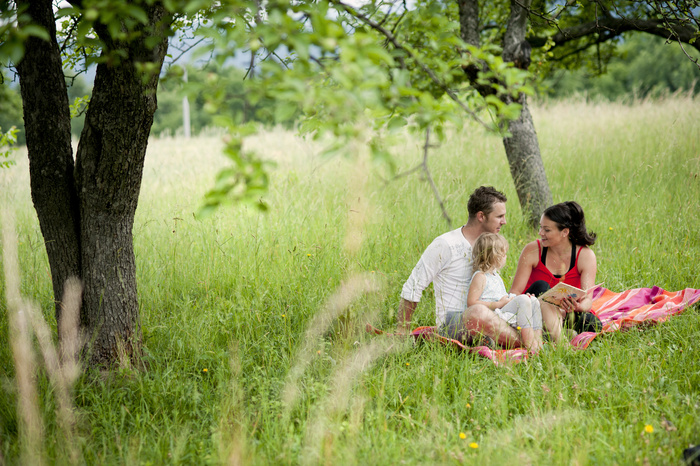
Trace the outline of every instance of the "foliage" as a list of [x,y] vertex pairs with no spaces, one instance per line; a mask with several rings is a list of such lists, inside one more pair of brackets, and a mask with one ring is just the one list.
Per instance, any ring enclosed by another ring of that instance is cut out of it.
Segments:
[[22,145],[25,143],[23,131],[22,106],[21,98],[18,86],[10,86],[7,78],[4,74],[0,74],[0,101],[0,127],[7,128],[16,126],[19,130],[17,134],[17,144]]
[[[250,122],[257,122],[272,126],[276,123],[274,116],[275,104],[268,99],[253,101],[246,92],[244,83],[245,71],[232,65],[220,66],[213,62],[209,62],[203,68],[187,65],[187,83],[183,83],[183,66],[177,65],[170,67],[161,80],[158,92],[158,109],[155,116],[152,134],[173,133],[183,125],[182,102],[184,97],[188,98],[190,109],[192,134],[197,134],[203,129],[216,126],[217,114],[211,105],[207,105],[209,83],[216,75],[226,75],[226,84],[216,91],[223,93],[219,98],[222,103],[220,108],[230,115],[236,125],[240,125]],[[288,119],[277,122],[290,128],[300,116],[297,109]]]
[[670,44],[660,38],[635,34],[630,34],[618,49],[619,56],[613,57],[603,69],[599,69],[594,65],[576,70],[555,72],[543,82],[547,88],[546,93],[553,97],[563,97],[582,92],[591,97],[599,96],[612,100],[628,98],[633,95],[641,97],[652,96],[680,91],[700,92],[698,84],[700,74],[695,66],[675,44]]
[[28,38],[35,37],[45,40],[49,40],[49,36],[46,30],[34,24],[26,24],[21,27],[17,27],[18,22],[19,23],[28,21],[25,11],[19,11],[7,0],[3,0],[0,4],[0,39],[0,64],[5,66],[11,63],[18,63],[24,54],[24,45]]
[[[278,123],[284,123],[301,111],[301,130],[318,138],[330,133],[334,142],[326,149],[328,153],[348,150],[354,140],[366,141],[373,160],[386,163],[390,171],[393,163],[386,149],[392,142],[397,130],[404,126],[420,132],[432,126],[440,136],[444,124],[458,122],[468,114],[481,121],[480,113],[489,110],[491,120],[483,125],[500,132],[503,122],[518,116],[519,105],[485,101],[469,94],[461,67],[467,63],[466,46],[457,36],[458,24],[441,11],[446,7],[439,2],[426,2],[418,9],[397,15],[383,13],[388,4],[369,4],[356,9],[340,2],[269,2],[261,12],[255,4],[225,4],[207,17],[211,22],[196,32],[210,39],[206,52],[219,66],[241,49],[246,49],[251,56],[247,79],[243,83],[244,92],[252,103],[269,102],[264,108]],[[226,88],[231,88],[231,77],[225,74],[210,75],[203,90],[208,111],[216,115],[214,122],[236,134],[236,116],[227,110]],[[509,84],[497,90],[501,94],[530,92],[530,88],[523,84],[523,73],[506,66],[489,50],[471,50],[472,56],[495,63],[493,70]],[[260,155],[246,154],[241,159],[255,163]],[[219,32],[214,33],[209,24],[214,24]]]
[[6,132],[2,132],[2,128],[0,125],[0,168],[6,168],[16,163],[12,160],[7,160],[3,161],[2,159],[9,159],[11,153],[17,149],[13,147],[17,141],[17,128],[13,126]]
[[[253,137],[247,142],[277,161],[264,202],[272,207],[265,217],[246,207],[220,210],[203,222],[192,217],[212,178],[225,163],[218,155],[224,144],[217,138],[151,140],[134,232],[147,371],[126,365],[112,374],[86,373],[75,386],[76,439],[82,464],[218,464],[239,461],[243,464],[380,464],[533,463],[663,464],[676,461],[700,430],[700,374],[696,369],[700,351],[700,310],[697,306],[662,324],[598,337],[586,351],[549,348],[526,364],[498,367],[484,358],[459,354],[435,345],[412,346],[364,332],[367,320],[388,331],[394,327],[399,290],[428,243],[445,228],[428,187],[405,177],[387,186],[363,160],[318,157],[318,144],[278,128]],[[628,105],[574,101],[532,107],[557,202],[573,199],[585,206],[588,227],[597,233],[598,281],[614,291],[657,285],[669,291],[698,286],[700,163],[697,157],[698,98],[678,96],[664,100],[644,100]],[[515,191],[497,138],[473,124],[448,129],[433,158],[437,182],[454,217],[464,219],[466,200],[474,187],[484,182],[501,188],[509,198],[506,234],[511,246],[503,280],[509,283],[515,271],[518,251],[534,237],[514,203]],[[54,327],[51,282],[23,163],[0,173],[11,180],[0,187],[0,200],[11,199],[17,211],[22,294],[39,302],[47,319]],[[356,295],[345,316],[309,341],[310,355],[298,382],[299,399],[292,409],[286,408],[282,396],[293,366],[304,360],[308,327],[323,312],[349,272],[374,276],[384,284],[378,292]],[[9,345],[0,345],[0,451],[7,465],[20,463],[21,442],[12,354]],[[44,441],[40,449],[46,464],[67,463],[56,417],[55,391],[42,369],[36,375],[40,411],[44,421]],[[422,158],[422,140],[404,132],[402,143],[392,148],[398,171],[413,166]],[[393,350],[380,354],[346,379],[347,369],[372,343],[394,342]],[[423,326],[434,322],[434,296],[427,290],[415,316]],[[3,280],[0,284],[0,341],[9,339]],[[363,241],[354,254],[347,246],[349,236],[359,233]],[[320,426],[324,435],[317,444],[312,431]],[[338,392],[339,380],[348,391]]]
[[[392,162],[386,149],[397,129],[406,126],[420,133],[431,126],[440,137],[444,124],[458,122],[468,115],[494,131],[504,133],[505,123],[519,114],[519,105],[503,99],[483,100],[469,90],[462,68],[472,58],[491,64],[491,72],[501,85],[495,90],[500,97],[532,91],[524,81],[526,74],[503,63],[494,48],[470,49],[459,39],[458,24],[452,10],[439,1],[424,0],[418,9],[407,11],[405,5],[381,2],[372,3],[356,8],[336,0],[290,2],[283,0],[262,4],[252,0],[229,0],[216,3],[189,0],[164,2],[165,7],[175,18],[174,26],[192,31],[195,37],[205,39],[201,52],[207,55],[215,70],[221,70],[230,58],[246,50],[250,57],[250,66],[242,86],[240,76],[208,72],[205,83],[190,83],[185,91],[188,95],[201,97],[214,125],[226,127],[234,138],[242,131],[240,113],[230,108],[231,92],[242,93],[255,110],[256,120],[286,123],[302,112],[301,129],[317,138],[330,133],[335,139],[329,153],[351,147],[350,140],[367,141],[373,159],[385,162],[391,170]],[[75,69],[95,63],[109,63],[116,67],[124,59],[122,50],[114,44],[127,44],[141,33],[160,26],[147,23],[148,2],[117,2],[91,0],[72,4],[57,11],[60,24],[58,35],[66,67]],[[221,198],[220,186],[232,188],[240,176],[261,166],[259,154],[232,153],[244,147],[234,143],[227,155],[238,161],[230,171],[222,172],[217,183],[219,194],[210,196],[208,202]],[[2,32],[8,38],[30,34],[33,26],[25,21],[9,22]],[[15,50],[0,53],[2,59],[18,62],[24,42],[17,38]],[[135,64],[148,72],[148,61]],[[93,34],[97,26],[106,33]],[[107,36],[113,43],[101,42]]]
[[[223,152],[233,163],[232,167],[223,169],[217,174],[215,187],[207,192],[204,202],[198,213],[201,218],[211,215],[220,204],[247,202],[255,206],[258,210],[267,211],[267,206],[262,198],[267,192],[269,185],[269,176],[266,168],[273,164],[256,159],[250,160],[246,159],[247,154],[241,150],[242,137],[231,135]],[[249,125],[248,129],[254,131],[253,126]]]

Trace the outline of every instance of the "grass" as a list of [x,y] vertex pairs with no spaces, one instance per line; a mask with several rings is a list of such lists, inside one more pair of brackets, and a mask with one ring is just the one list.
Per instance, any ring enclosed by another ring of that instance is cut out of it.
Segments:
[[[598,337],[585,352],[553,347],[527,363],[498,368],[488,360],[429,345],[415,347],[364,333],[365,321],[392,330],[401,286],[430,240],[448,229],[428,185],[416,175],[382,183],[383,168],[367,163],[359,146],[356,159],[320,159],[316,145],[277,129],[246,143],[277,163],[269,196],[270,212],[263,216],[244,206],[220,210],[209,220],[197,221],[192,215],[223,161],[217,136],[192,140],[154,139],[150,143],[134,231],[146,372],[125,366],[107,377],[89,372],[78,379],[72,391],[75,421],[74,442],[81,462],[113,464],[281,464],[506,463],[605,464],[679,464],[682,449],[700,441],[700,313],[697,306],[661,325]],[[572,199],[584,205],[589,227],[599,235],[595,247],[599,268],[597,280],[614,291],[656,285],[671,291],[699,287],[700,107],[694,99],[678,96],[664,100],[636,102],[630,105],[565,102],[535,105],[533,113],[549,182],[556,202]],[[521,215],[500,140],[468,125],[462,131],[452,131],[428,161],[455,227],[466,219],[466,200],[479,184],[494,184],[509,196],[507,235],[513,251],[503,274],[509,284],[520,248],[534,237]],[[13,207],[16,218],[22,294],[36,301],[55,333],[48,263],[29,195],[26,163],[20,158],[17,166],[0,172],[3,205]],[[8,343],[0,344],[0,462],[20,464],[27,440],[22,432],[14,360]],[[43,425],[39,458],[48,463],[72,462],[61,433],[56,391],[45,369],[36,371],[37,402]],[[395,148],[400,172],[420,162],[422,141],[405,138]],[[422,326],[434,323],[434,299],[427,291],[415,314]],[[4,281],[0,288],[0,338],[6,343],[10,336]]]

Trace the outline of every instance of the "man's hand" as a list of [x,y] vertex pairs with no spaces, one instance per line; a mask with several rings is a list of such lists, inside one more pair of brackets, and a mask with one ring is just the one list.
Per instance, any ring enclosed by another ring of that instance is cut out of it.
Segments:
[[397,332],[403,334],[407,334],[412,331],[411,324],[411,319],[417,305],[417,303],[406,300],[402,298],[400,302],[397,319]]

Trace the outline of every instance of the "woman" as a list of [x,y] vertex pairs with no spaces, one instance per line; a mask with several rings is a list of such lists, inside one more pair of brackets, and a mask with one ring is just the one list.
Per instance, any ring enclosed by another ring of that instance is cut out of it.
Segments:
[[[539,239],[526,245],[520,256],[516,272],[510,291],[515,294],[533,294],[537,296],[558,283],[563,282],[582,289],[587,290],[595,285],[597,266],[595,253],[588,247],[595,243],[596,234],[587,232],[583,210],[578,203],[571,201],[554,205],[546,209],[540,220]],[[544,327],[548,330],[553,341],[558,343],[561,339],[561,332],[563,320],[568,313],[575,312],[576,320],[575,328],[579,330],[597,330],[600,326],[600,321],[590,311],[592,307],[592,298],[588,295],[578,299],[568,298],[558,307],[542,302],[542,315]]]

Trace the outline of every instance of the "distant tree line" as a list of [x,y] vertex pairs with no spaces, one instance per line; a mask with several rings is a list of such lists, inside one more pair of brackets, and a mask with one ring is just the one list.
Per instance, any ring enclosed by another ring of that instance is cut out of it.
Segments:
[[[658,37],[646,35],[632,34],[615,49],[613,56],[566,69],[553,70],[550,74],[540,76],[540,93],[554,99],[580,95],[614,101],[633,95],[640,98],[655,97],[679,91],[691,91],[695,94],[700,92],[700,72],[674,42],[669,43]],[[224,73],[241,79],[231,79],[226,91],[230,114],[236,116],[240,122],[256,121],[265,124],[275,124],[275,116],[270,102],[254,100],[253,96],[245,94],[243,86],[245,70],[230,66],[220,67],[213,63],[202,69],[188,67],[188,82],[197,84],[194,88],[206,89],[208,75]],[[182,88],[183,73],[166,73],[161,81],[158,93],[158,107],[151,133],[157,136],[168,132],[175,134],[183,129],[182,103],[184,95]],[[22,115],[21,98],[18,86],[0,86],[0,128],[6,130],[12,126],[19,128],[18,144],[25,144]],[[205,94],[200,92],[189,97],[192,134],[197,134],[205,128],[216,126],[216,114],[208,111],[205,105]],[[67,80],[70,104],[90,94],[90,86],[82,75]],[[82,130],[85,114],[78,107],[72,121],[72,134],[77,140]],[[297,115],[293,115],[284,123],[290,126],[294,124]]]
[[[228,80],[225,99],[228,104],[231,113],[240,123],[253,121],[271,125],[277,124],[271,102],[264,100],[258,100],[252,95],[244,93],[245,70],[231,66],[221,67],[213,63],[202,69],[188,66],[188,78],[190,95],[189,99],[192,134],[196,134],[208,127],[216,127],[216,114],[208,110],[205,104],[208,76],[219,73],[226,73],[231,78],[238,78]],[[174,67],[178,71],[166,73],[159,84],[158,97],[158,108],[155,114],[151,135],[158,136],[165,133],[175,134],[182,131],[183,123],[182,105],[185,94],[183,90],[183,74],[180,68]],[[0,126],[4,131],[15,125],[19,130],[17,144],[22,145],[26,143],[22,113],[22,103],[19,86],[0,86]],[[69,103],[73,106],[77,99],[85,98],[91,94],[91,86],[83,75],[67,79]],[[76,105],[71,123],[71,132],[74,139],[79,139],[84,123],[84,106]],[[292,126],[299,115],[295,114],[281,124]]]
[[[667,42],[659,37],[643,34],[630,34],[614,51],[613,57],[601,57],[601,61],[591,61],[584,65],[569,69],[562,69],[554,71],[543,79],[542,93],[554,99],[578,95],[584,95],[590,98],[601,98],[613,101],[630,95],[640,98],[661,96],[679,91],[691,91],[697,95],[700,91],[700,72],[695,64],[691,62],[674,41]],[[688,47],[689,53],[694,52]]]
[[[187,86],[190,111],[191,134],[196,134],[208,127],[216,127],[217,113],[206,107],[207,91],[207,83],[214,75],[225,73],[229,78],[224,89],[226,95],[222,98],[228,105],[228,115],[233,115],[237,123],[258,122],[268,125],[279,123],[276,119],[272,102],[264,99],[259,100],[256,96],[245,92],[243,82],[247,78],[245,70],[231,66],[222,67],[213,62],[203,68],[188,67]],[[150,133],[157,136],[170,131],[172,135],[182,130],[183,120],[182,106],[185,95],[183,89],[184,78],[181,68],[173,67],[161,81],[158,91],[158,109],[155,114],[154,123]],[[280,123],[289,126],[293,125],[299,114],[298,112]]]

